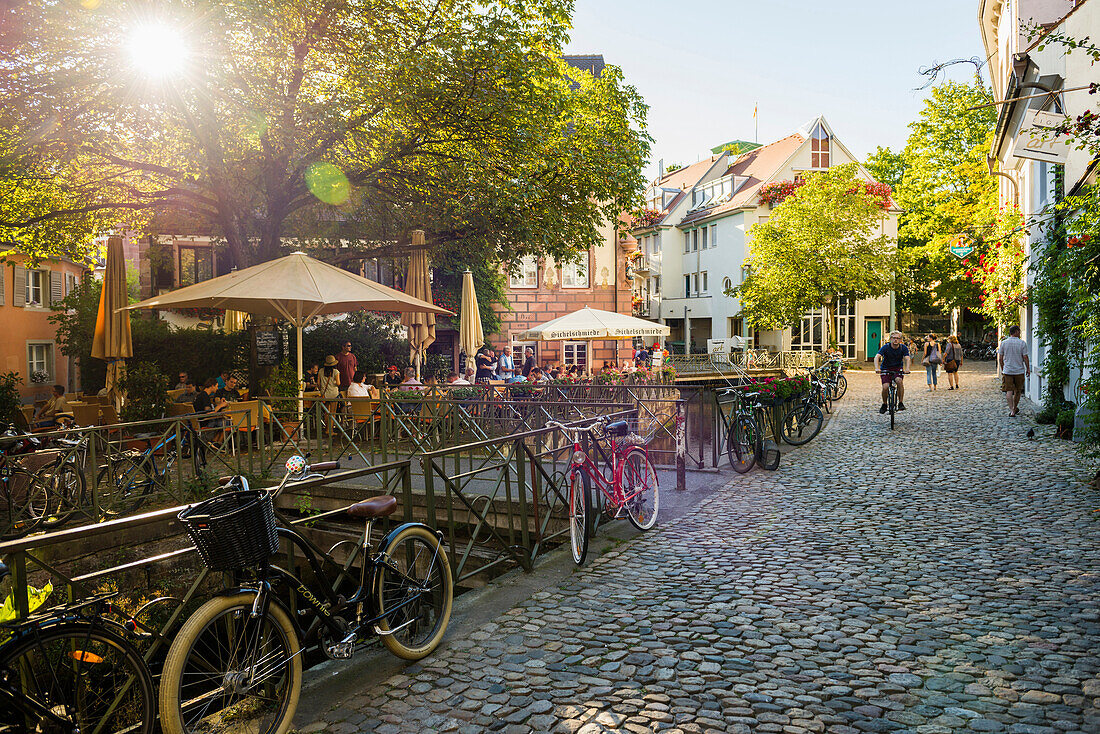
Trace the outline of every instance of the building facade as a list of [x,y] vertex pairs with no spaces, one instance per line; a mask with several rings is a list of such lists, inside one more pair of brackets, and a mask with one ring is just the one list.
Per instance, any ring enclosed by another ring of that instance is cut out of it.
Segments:
[[[739,337],[746,347],[775,351],[824,349],[823,316],[820,310],[805,314],[800,323],[787,330],[753,331],[744,322],[739,301],[724,294],[744,281],[753,225],[769,220],[773,206],[760,199],[760,188],[767,184],[795,180],[813,171],[858,161],[835,136],[825,118],[818,117],[784,139],[740,153],[718,153],[693,165],[662,176],[647,191],[648,211],[633,232],[640,249],[631,266],[639,315],[671,326],[671,346],[677,351],[706,351],[708,340]],[[836,310],[834,331],[838,345],[849,357],[862,359],[874,354],[890,326],[891,297],[849,301],[842,298]],[[891,204],[880,222],[878,234],[896,239],[898,209]],[[861,165],[858,172],[870,182],[873,178]]]
[[[1044,222],[1051,208],[1061,198],[1097,181],[1097,161],[1089,151],[1058,143],[1035,147],[1028,132],[1041,112],[1076,118],[1088,109],[1091,98],[1087,85],[1098,80],[1097,68],[1083,50],[1067,53],[1061,45],[1041,42],[1049,33],[1060,33],[1078,39],[1096,36],[1100,26],[1100,3],[1096,0],[980,0],[978,16],[994,96],[999,112],[989,159],[990,171],[999,178],[999,197],[1002,204],[1018,206],[1025,219],[1024,246],[1026,255],[1023,276],[1030,287],[1034,278],[1031,266],[1045,240]],[[1038,311],[1034,304],[1020,307],[1019,322],[1031,353],[1032,373],[1026,385],[1027,397],[1040,403],[1045,390],[1041,370],[1046,354],[1036,335]],[[1065,388],[1067,400],[1074,400],[1074,387],[1082,375],[1074,369]]]
[[0,320],[5,326],[0,332],[0,355],[4,355],[0,371],[17,373],[23,381],[18,390],[25,402],[47,398],[54,384],[62,384],[68,393],[81,389],[75,362],[61,353],[56,343],[56,325],[48,320],[55,312],[53,306],[67,296],[90,271],[86,266],[63,259],[45,259],[34,265],[23,255],[9,254],[0,268]]

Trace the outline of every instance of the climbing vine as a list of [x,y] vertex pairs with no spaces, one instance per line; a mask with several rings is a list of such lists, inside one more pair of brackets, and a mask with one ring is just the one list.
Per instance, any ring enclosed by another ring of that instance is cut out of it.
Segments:
[[1027,291],[1023,276],[1023,267],[1026,257],[1022,242],[1023,228],[1023,217],[1016,206],[1002,206],[994,220],[993,226],[980,240],[976,261],[974,254],[962,261],[969,268],[965,273],[966,278],[981,288],[979,311],[1002,325],[1015,324],[1019,318],[1019,308],[1027,304]]

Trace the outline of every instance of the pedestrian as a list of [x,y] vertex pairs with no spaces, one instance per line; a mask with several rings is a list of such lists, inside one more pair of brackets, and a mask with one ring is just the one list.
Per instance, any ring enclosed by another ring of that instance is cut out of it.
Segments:
[[943,355],[945,372],[946,372],[949,385],[949,390],[959,390],[958,371],[962,364],[963,360],[963,350],[956,335],[953,334],[947,337],[947,343]]
[[1025,386],[1025,380],[1030,374],[1030,365],[1027,343],[1019,337],[1021,328],[1017,325],[1013,325],[1009,330],[1009,337],[1003,340],[997,350],[997,362],[1002,375],[1002,389],[1005,393],[1009,411],[1009,417],[1015,417],[1018,413],[1018,403]]
[[934,334],[928,334],[925,341],[922,363],[926,370],[926,378],[928,387],[928,391],[935,391],[938,386],[937,374],[939,365],[942,361],[941,353],[938,341]]
[[341,396],[340,384],[341,376],[338,367],[338,358],[333,355],[327,355],[325,359],[318,378],[318,385],[320,396],[327,409],[328,417],[324,422],[328,424],[330,435],[335,420],[333,413],[338,409],[338,401]]
[[513,383],[517,377],[517,371],[515,367],[514,360],[507,348],[501,350],[501,353],[497,363],[497,369],[498,379]]
[[524,352],[524,362],[522,368],[522,374],[525,378],[529,378],[530,372],[536,365],[534,350],[532,347],[525,347]]
[[357,360],[356,356],[351,352],[352,344],[349,339],[342,342],[340,354],[335,357],[340,377],[339,389],[346,392],[351,383],[355,373],[358,369]]

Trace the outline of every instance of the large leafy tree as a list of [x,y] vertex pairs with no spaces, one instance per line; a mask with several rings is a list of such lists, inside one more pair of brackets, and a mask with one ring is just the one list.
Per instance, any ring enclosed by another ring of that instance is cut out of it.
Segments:
[[826,342],[833,342],[832,325],[835,300],[839,295],[855,298],[877,297],[890,291],[894,281],[895,253],[890,239],[881,233],[884,200],[867,190],[855,164],[848,164],[808,175],[806,182],[774,209],[769,221],[752,227],[748,277],[730,294],[740,298],[745,318],[758,329],[785,328],[798,320],[808,309],[825,308]]
[[[18,144],[15,156],[35,161],[53,176],[60,195],[27,209],[0,209],[0,236],[41,247],[61,223],[94,214],[110,222],[125,216],[207,231],[224,238],[235,264],[242,267],[277,256],[284,245],[339,244],[374,256],[406,252],[410,228],[425,228],[436,258],[488,262],[535,253],[568,259],[599,240],[598,225],[632,204],[648,152],[644,103],[615,67],[608,66],[598,78],[570,67],[560,59],[573,4],[568,0],[178,0],[78,3],[67,0],[13,0],[0,9],[0,125]],[[157,43],[173,41],[162,29],[172,27],[182,40],[175,73],[150,74],[161,60]],[[135,58],[133,43],[154,44]]]
[[917,313],[947,312],[956,307],[978,307],[979,290],[965,278],[966,267],[948,251],[948,245],[957,235],[966,235],[978,244],[987,239],[997,216],[997,185],[985,162],[996,118],[995,107],[974,108],[992,102],[990,90],[977,80],[971,84],[948,82],[933,89],[917,120],[909,124],[911,132],[902,153],[879,147],[866,161],[870,172],[895,187],[895,199],[904,210],[899,219],[899,274],[897,286],[897,308]]

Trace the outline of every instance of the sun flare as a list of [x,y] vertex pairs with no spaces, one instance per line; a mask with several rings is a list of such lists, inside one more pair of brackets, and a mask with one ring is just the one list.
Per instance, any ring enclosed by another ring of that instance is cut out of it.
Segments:
[[164,24],[154,23],[138,26],[132,31],[127,46],[131,61],[135,67],[150,76],[163,77],[178,73],[184,66],[188,57],[188,50],[182,33],[177,29]]

